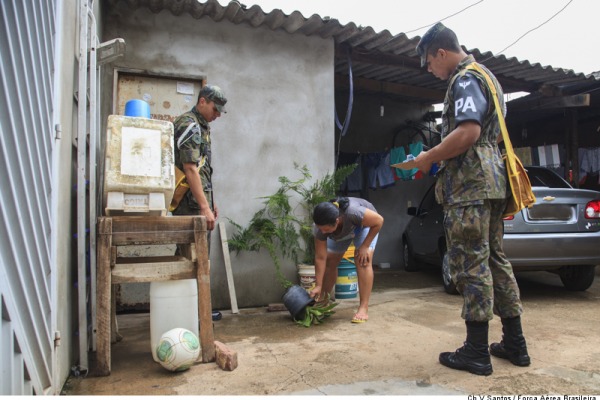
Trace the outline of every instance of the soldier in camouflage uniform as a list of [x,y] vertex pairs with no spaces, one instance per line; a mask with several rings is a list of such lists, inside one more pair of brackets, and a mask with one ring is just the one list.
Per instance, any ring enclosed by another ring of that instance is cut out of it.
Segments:
[[218,86],[210,85],[205,85],[200,91],[196,105],[189,111],[176,118],[174,122],[175,166],[185,173],[186,179],[190,188],[180,202],[176,209],[172,211],[172,215],[202,215],[206,217],[207,228],[210,232],[215,226],[215,221],[218,216],[218,209],[214,203],[212,190],[211,139],[209,123],[215,120],[226,112],[224,107],[227,101],[222,91]]
[[[492,94],[483,76],[476,71],[465,68],[476,60],[463,51],[454,32],[438,22],[424,34],[417,47],[423,67],[440,79],[449,81],[442,116],[442,142],[428,151],[420,154],[415,160],[417,168],[427,173],[434,162],[441,162],[436,184],[436,200],[444,207],[444,226],[446,234],[450,273],[464,301],[462,316],[466,321],[467,339],[463,346],[454,352],[440,353],[439,363],[451,368],[465,370],[475,374],[488,375],[493,372],[490,355],[509,359],[514,365],[525,366],[530,364],[520,318],[522,311],[519,290],[511,266],[502,249],[503,231],[502,215],[506,205],[506,172],[497,143],[502,138]],[[488,324],[494,313],[500,316],[503,324],[503,340],[488,347]],[[505,114],[505,108],[501,87],[492,73],[479,64],[492,78]]]

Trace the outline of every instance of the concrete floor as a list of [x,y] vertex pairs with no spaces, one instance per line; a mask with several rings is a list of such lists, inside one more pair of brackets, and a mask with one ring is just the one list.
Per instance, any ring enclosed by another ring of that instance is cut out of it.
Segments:
[[[267,312],[265,308],[243,309],[236,315],[224,310],[222,320],[214,322],[215,338],[238,352],[239,367],[231,372],[222,371],[215,363],[197,364],[185,372],[171,373],[153,361],[150,351],[149,314],[119,315],[120,332],[125,338],[113,346],[112,374],[107,377],[93,377],[93,368],[87,377],[72,377],[65,385],[63,393],[69,395],[316,395],[384,395],[551,394],[600,395],[600,271],[593,286],[585,292],[570,292],[564,289],[557,275],[542,272],[518,274],[524,306],[523,324],[533,365],[525,368],[516,367],[505,360],[492,358],[495,373],[485,378],[441,366],[438,361],[439,352],[455,350],[465,339],[464,321],[460,319],[461,297],[448,295],[442,289],[438,270],[432,267],[413,274],[397,270],[377,270],[368,323],[358,325],[349,323],[358,305],[358,299],[341,300],[336,313],[322,325],[305,328],[293,323],[288,312]],[[490,324],[490,341],[501,340],[501,323],[496,317]]]

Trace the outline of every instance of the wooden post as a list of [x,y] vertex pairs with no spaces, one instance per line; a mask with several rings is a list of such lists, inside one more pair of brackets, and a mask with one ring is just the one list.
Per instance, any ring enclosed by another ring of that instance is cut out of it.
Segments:
[[210,266],[208,258],[208,247],[206,223],[204,218],[198,217],[194,219],[194,230],[197,264],[197,278],[199,294],[198,299],[198,307],[200,326],[200,340],[202,356],[202,362],[206,363],[215,361],[215,352],[214,335],[212,323],[212,309],[210,281]]
[[111,338],[111,260],[112,235],[112,218],[101,217],[98,224],[97,263],[97,333],[97,365],[99,375],[105,376],[110,374],[111,364],[110,340]]

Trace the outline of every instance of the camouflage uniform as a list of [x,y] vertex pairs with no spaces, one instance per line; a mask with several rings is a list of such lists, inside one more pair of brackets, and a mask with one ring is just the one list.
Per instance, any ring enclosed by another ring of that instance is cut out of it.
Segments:
[[[174,124],[175,160],[175,166],[183,171],[183,163],[195,162],[199,169],[199,173],[202,181],[204,193],[212,211],[213,210],[211,152],[211,147],[210,128],[208,123],[195,106],[188,112],[183,114],[175,119]],[[177,208],[173,211],[173,215],[197,215],[200,208],[190,189],[183,198]]]
[[[475,60],[469,55],[459,65],[450,80],[444,103],[442,119],[442,140],[464,120],[475,120],[481,124],[481,134],[477,142],[464,153],[442,163],[436,184],[436,199],[444,208],[444,226],[446,233],[449,265],[452,277],[464,299],[462,317],[468,321],[490,321],[495,313],[503,318],[517,317],[522,313],[522,308],[519,291],[511,265],[502,250],[503,228],[502,214],[506,204],[506,172],[497,144],[500,128],[491,94],[483,77],[475,71],[464,69]],[[494,76],[481,66],[492,77],[501,103],[504,109],[502,90]],[[463,117],[472,111],[478,112],[479,118]],[[481,90],[472,90],[471,84],[480,86]],[[468,90],[472,97],[464,95]],[[480,108],[485,105],[485,110]]]

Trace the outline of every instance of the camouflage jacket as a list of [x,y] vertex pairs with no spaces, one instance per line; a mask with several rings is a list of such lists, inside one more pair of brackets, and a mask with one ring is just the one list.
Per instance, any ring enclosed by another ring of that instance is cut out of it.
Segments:
[[[460,122],[467,120],[476,120],[481,126],[481,134],[477,142],[464,153],[441,163],[436,184],[436,200],[445,207],[450,206],[462,206],[478,204],[482,204],[485,199],[502,199],[506,197],[506,174],[504,164],[497,143],[497,139],[501,132],[491,92],[487,86],[485,78],[475,71],[465,69],[468,64],[475,62],[473,56],[469,55],[458,66],[454,74],[449,81],[449,85],[445,97],[442,118],[442,140],[457,127]],[[490,76],[496,87],[500,104],[505,114],[505,107],[502,88],[492,73],[483,66],[479,64]],[[473,88],[469,88],[474,95],[475,100],[470,96],[462,96],[461,91],[471,83],[479,85],[480,91],[473,91]],[[463,117],[471,111],[477,111],[478,118]]]
[[211,149],[210,128],[208,123],[194,106],[191,110],[177,117],[174,121],[175,166],[183,171],[183,163],[194,162],[199,168],[199,172],[202,182],[204,191],[212,191],[212,184]]

